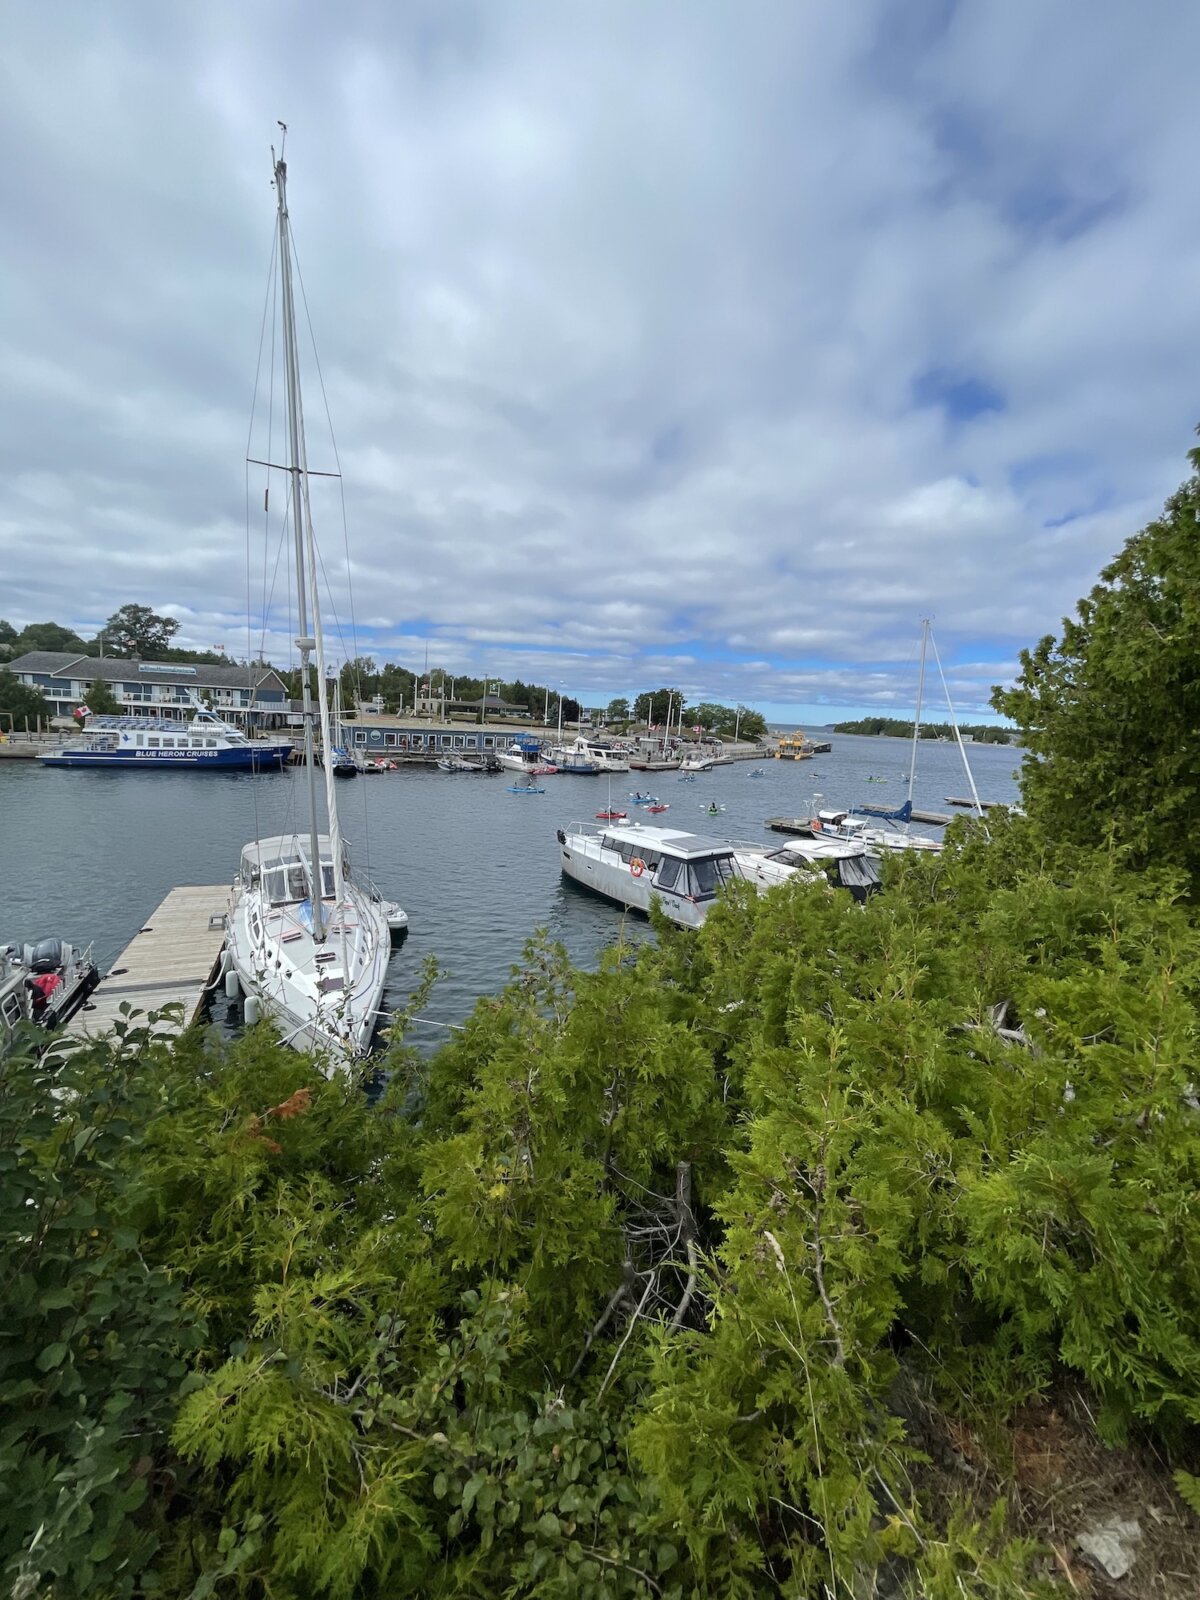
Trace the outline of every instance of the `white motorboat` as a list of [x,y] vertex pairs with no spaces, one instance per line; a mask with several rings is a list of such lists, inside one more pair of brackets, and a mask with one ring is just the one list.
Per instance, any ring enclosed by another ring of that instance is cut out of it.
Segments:
[[532,735],[517,734],[505,750],[496,752],[496,760],[502,768],[531,777],[555,774],[557,766],[545,757],[539,740]]
[[11,1045],[21,1023],[29,1023],[46,1031],[60,1026],[81,1008],[101,979],[90,946],[83,948],[52,937],[30,944],[11,943],[0,946],[0,1056]]
[[877,856],[884,852],[910,850],[940,853],[944,844],[933,837],[882,827],[866,818],[835,810],[818,810],[810,820],[810,834],[813,839],[831,840],[854,844]]
[[567,751],[577,759],[590,763],[599,771],[613,773],[630,771],[628,753],[619,750],[606,741],[589,739],[581,733]]
[[[327,1072],[352,1066],[368,1052],[381,1010],[392,932],[407,925],[407,916],[369,884],[355,881],[340,828],[333,763],[324,764],[324,791],[328,828],[320,830],[314,724],[319,724],[321,749],[335,747],[319,596],[320,570],[311,515],[291,266],[291,236],[286,197],[286,165],[281,157],[275,164],[283,345],[285,362],[298,627],[308,824],[303,832],[256,839],[244,846],[227,919],[226,988],[232,998],[243,992],[248,1024],[265,1015],[275,1023],[287,1045],[317,1051]],[[311,706],[310,657],[315,657],[318,707]]]
[[816,881],[822,877],[837,887],[846,889],[856,900],[863,901],[882,885],[875,861],[862,844],[794,839],[784,846],[735,845],[735,855],[745,875],[763,890],[798,878]]
[[657,900],[666,916],[682,926],[696,927],[703,922],[723,886],[747,878],[730,844],[691,833],[625,821],[611,821],[601,825],[579,821],[557,831],[563,874],[598,893],[634,909],[648,911],[652,900]]

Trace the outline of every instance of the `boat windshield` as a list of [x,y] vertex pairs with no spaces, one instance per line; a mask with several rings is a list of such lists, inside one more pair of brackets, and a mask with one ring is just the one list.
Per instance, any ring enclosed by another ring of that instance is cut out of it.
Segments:
[[741,877],[732,853],[695,859],[687,862],[688,892],[695,900],[712,899],[721,887]]
[[271,904],[284,904],[302,901],[309,898],[309,882],[307,870],[301,861],[275,859],[264,862],[261,870],[262,880],[265,896]]

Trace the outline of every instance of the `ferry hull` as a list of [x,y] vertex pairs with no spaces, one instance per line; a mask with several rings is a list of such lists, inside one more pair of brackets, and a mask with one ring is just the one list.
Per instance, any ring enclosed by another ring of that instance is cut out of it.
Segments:
[[174,769],[236,771],[280,770],[287,762],[287,753],[279,748],[267,747],[261,751],[253,749],[235,749],[211,751],[171,751],[101,752],[73,751],[51,752],[37,757],[44,766],[137,769],[169,768]]

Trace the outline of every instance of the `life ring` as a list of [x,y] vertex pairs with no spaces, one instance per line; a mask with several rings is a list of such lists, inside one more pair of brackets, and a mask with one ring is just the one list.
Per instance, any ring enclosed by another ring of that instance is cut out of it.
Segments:
[[632,876],[639,877],[644,873],[646,866],[645,861],[639,857],[634,857],[631,861],[630,865]]

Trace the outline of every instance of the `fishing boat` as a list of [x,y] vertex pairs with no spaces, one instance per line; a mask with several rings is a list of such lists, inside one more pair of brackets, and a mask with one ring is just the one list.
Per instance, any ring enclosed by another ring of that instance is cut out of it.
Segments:
[[705,920],[723,886],[746,878],[731,845],[684,831],[617,820],[604,828],[580,821],[557,831],[563,875],[610,899],[633,909],[647,912],[655,899],[669,919],[683,926],[696,927]]
[[48,1031],[63,1025],[83,1006],[101,979],[90,947],[79,947],[53,937],[30,944],[10,943],[0,946],[0,1056],[11,1046],[22,1023]]
[[[281,152],[274,165],[279,273],[288,424],[288,464],[295,557],[307,820],[306,830],[251,841],[243,847],[227,918],[226,988],[232,999],[243,993],[247,1024],[264,1015],[275,1023],[287,1045],[316,1051],[326,1071],[351,1068],[368,1052],[380,1014],[392,932],[407,925],[407,916],[368,883],[356,881],[340,827],[335,780],[330,764],[323,769],[327,828],[322,832],[319,815],[315,724],[319,725],[321,748],[334,746],[319,590],[320,569],[311,512],[291,263],[292,238],[286,196],[287,169]],[[315,658],[318,705],[311,704],[310,659]]]
[[254,740],[201,706],[188,721],[135,716],[97,716],[90,718],[82,735],[38,756],[44,766],[73,768],[211,771],[260,771],[281,769],[292,756],[291,741]]

